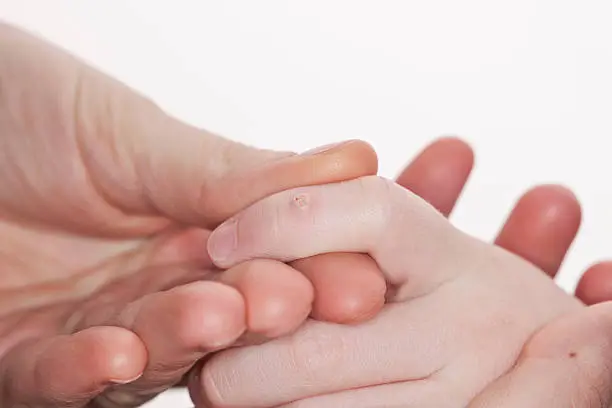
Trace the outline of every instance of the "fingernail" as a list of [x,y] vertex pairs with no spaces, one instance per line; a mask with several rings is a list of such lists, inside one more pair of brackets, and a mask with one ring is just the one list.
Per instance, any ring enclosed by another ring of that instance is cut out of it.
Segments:
[[127,380],[113,379],[109,380],[109,383],[113,385],[122,385],[129,384],[136,381],[137,380],[142,377],[143,373],[139,373],[138,375],[134,377]]
[[347,141],[343,141],[345,142],[334,143],[325,145],[312,149],[306,151],[301,154],[303,156],[320,154],[331,150],[345,144],[350,143]]
[[234,252],[237,247],[237,220],[233,219],[227,221],[212,232],[209,238],[208,245],[208,252],[212,260],[218,262],[226,260]]

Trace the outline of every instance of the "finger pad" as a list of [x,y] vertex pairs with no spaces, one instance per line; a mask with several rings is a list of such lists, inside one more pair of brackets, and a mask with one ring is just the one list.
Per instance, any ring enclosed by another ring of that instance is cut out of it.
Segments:
[[577,285],[576,292],[576,296],[581,300],[588,305],[591,305],[612,300],[612,262],[603,262],[589,268],[584,274]]
[[382,308],[385,302],[386,284],[384,278],[377,265],[370,256],[362,254],[335,253],[320,255],[294,262],[293,265],[312,281],[316,293],[312,316],[319,320],[340,323],[353,323],[365,321],[376,315]]
[[119,383],[127,383],[140,376],[146,366],[147,354],[145,347],[136,335],[127,330],[114,327],[97,327],[83,331],[70,336],[59,338],[41,357],[37,366],[43,375],[44,381],[44,387],[50,394],[63,395],[66,399],[102,390],[102,388],[112,382]]
[[290,332],[302,323],[309,316],[314,295],[311,283],[300,273],[286,264],[270,260],[254,260],[240,265],[229,271],[224,279],[236,287],[245,297],[247,313],[248,328],[250,332],[264,335],[268,337],[276,337]]

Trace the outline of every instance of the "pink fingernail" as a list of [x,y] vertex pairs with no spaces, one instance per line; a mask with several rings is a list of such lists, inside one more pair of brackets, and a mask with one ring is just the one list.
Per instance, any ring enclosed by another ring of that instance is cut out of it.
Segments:
[[212,260],[218,262],[222,262],[230,257],[237,247],[237,220],[233,219],[227,221],[212,232],[209,238],[208,245],[208,251]]
[[142,377],[143,373],[139,373],[138,375],[130,379],[126,380],[113,379],[109,380],[110,383],[116,385],[123,385],[132,383]]

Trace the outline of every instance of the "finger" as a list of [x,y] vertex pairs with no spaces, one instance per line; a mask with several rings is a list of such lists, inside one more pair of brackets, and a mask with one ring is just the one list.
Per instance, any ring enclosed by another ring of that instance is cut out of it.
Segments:
[[3,387],[1,405],[8,407],[47,407],[70,408],[83,407],[93,398],[112,385],[130,383],[143,372],[147,358],[146,349],[140,340],[132,333],[124,329],[113,327],[95,327],[67,336],[59,336],[22,345],[11,351],[1,362],[0,369]]
[[[545,407],[576,408],[607,407],[610,402],[610,388],[612,384],[607,366],[612,356],[612,347],[609,340],[612,333],[612,304],[598,310],[584,310],[571,316],[566,316],[542,330],[528,343],[518,364],[512,371],[490,386],[470,404],[468,408],[488,408]],[[436,408],[464,405],[465,391],[445,384],[442,378],[430,378],[422,380],[399,382],[344,391],[310,398],[282,406],[282,408],[325,408],[346,407],[363,408],[374,407]]]
[[[441,214],[408,191],[383,179],[371,177],[338,184],[298,189],[281,193],[259,202],[238,215],[230,223],[229,241],[232,251],[225,252],[222,261],[230,265],[243,259],[269,257],[284,260],[307,257],[320,253],[353,251],[370,254],[396,292],[392,299],[397,301],[424,295],[458,273],[472,269],[467,260],[481,248],[455,230]],[[217,406],[254,406],[276,405],[322,393],[368,385],[378,381],[388,382],[430,375],[430,365],[436,356],[425,359],[417,352],[421,363],[406,355],[399,356],[394,353],[368,353],[364,361],[362,353],[351,353],[346,350],[366,350],[373,345],[380,345],[380,337],[388,341],[380,351],[400,347],[395,341],[405,341],[405,337],[391,335],[397,331],[398,311],[403,312],[402,321],[420,323],[410,325],[412,349],[427,352],[429,345],[419,342],[417,333],[430,331],[433,319],[424,320],[417,309],[407,316],[403,310],[390,308],[376,321],[377,329],[373,331],[371,326],[323,326],[309,325],[294,336],[271,347],[262,346],[259,353],[228,353],[207,363],[201,379],[201,391]],[[209,251],[213,259],[219,260],[216,245],[223,244],[226,224],[212,233],[209,242]],[[264,384],[254,377],[276,384],[277,393],[266,393]],[[351,367],[341,376],[335,376],[332,369],[336,364]],[[238,372],[233,371],[231,361],[241,361],[242,369]]]
[[221,283],[204,281],[198,281],[174,288],[164,292],[156,292],[127,305],[120,314],[99,322],[92,320],[85,322],[89,325],[110,324],[132,330],[142,341],[148,350],[148,361],[141,377],[137,380],[122,387],[116,387],[104,394],[103,399],[121,406],[138,406],[147,401],[158,393],[172,386],[199,359],[211,351],[231,345],[246,330],[245,301],[237,290]]
[[428,202],[446,216],[451,213],[473,168],[474,162],[474,153],[468,144],[459,139],[450,137],[440,139],[425,148],[404,170],[397,179],[398,184],[410,190]]
[[[437,352],[438,347],[432,347],[432,337],[443,344],[451,335],[456,339],[461,335],[444,323],[461,316],[454,315],[442,306],[439,298],[427,296],[406,304],[389,304],[376,319],[363,325],[331,325],[313,321],[306,322],[294,335],[263,344],[255,348],[236,348],[213,356],[205,365],[199,379],[190,384],[191,394],[202,400],[208,401],[206,407],[269,407],[341,391],[360,389],[371,386],[407,381],[417,384],[426,382],[450,360],[449,350]],[[423,315],[423,310],[445,310]]]
[[602,262],[592,266],[587,270],[579,281],[576,290],[576,296],[586,304],[591,305],[612,300],[612,261],[608,261],[606,262]]
[[[329,252],[360,252],[370,254],[384,273],[389,284],[399,287],[410,281],[400,296],[404,298],[426,292],[447,279],[458,270],[456,262],[465,258],[466,251],[465,244],[473,241],[464,239],[453,239],[458,232],[432,207],[408,191],[393,183],[378,177],[365,177],[357,180],[329,185],[308,187],[286,191],[272,196],[257,203],[216,229],[209,238],[208,249],[211,259],[221,267],[226,267],[248,259],[265,257],[285,261],[289,261]],[[438,253],[448,253],[449,257],[440,257]],[[427,274],[419,273],[426,270]]]
[[578,231],[581,221],[581,211],[579,203],[573,193],[564,187],[552,185],[545,185],[536,187],[523,195],[514,208],[496,240],[496,244],[518,255],[537,266],[553,278],[558,271]]
[[[216,137],[203,135],[199,130],[190,140],[186,136],[178,140],[160,136],[154,140],[163,140],[166,145],[151,153],[155,158],[148,157],[148,167],[140,172],[148,178],[142,181],[149,200],[165,215],[177,220],[210,228],[259,199],[280,191],[296,187],[337,182],[377,173],[377,160],[375,152],[366,142],[352,141],[299,155],[271,152],[263,152]],[[215,172],[201,168],[215,162]],[[213,138],[209,146],[202,146],[202,140]],[[179,149],[170,147],[181,143],[185,146]],[[167,170],[175,168],[175,175]],[[183,130],[182,135],[190,134]],[[169,134],[177,134],[175,130]]]
[[309,316],[314,296],[312,285],[305,276],[284,264],[279,262],[261,259],[243,263],[220,274],[218,280],[234,287],[244,296],[246,304],[247,333],[255,340],[270,339],[285,335],[295,330]]
[[[292,262],[293,266],[305,274],[313,283],[316,293],[312,316],[319,320],[340,323],[358,323],[370,319],[380,311],[385,301],[386,284],[375,262],[368,255],[344,254],[324,254]],[[462,190],[473,167],[474,157],[469,145],[457,138],[441,138],[425,148],[406,168],[397,179],[398,184],[410,190],[431,204],[446,216],[450,214]]]
[[196,362],[211,352],[235,345],[240,340],[240,344],[249,344],[289,333],[301,324],[309,314],[313,296],[310,282],[302,275],[283,263],[263,260],[258,260],[241,264],[212,278],[219,281],[200,281],[180,286],[165,292],[153,293],[127,306],[111,323],[130,329],[139,336],[147,347],[149,357],[147,366],[140,378],[126,386],[118,387],[105,394],[106,398],[131,406],[137,406],[165,389],[177,384]]
[[573,408],[607,407],[612,403],[610,390],[612,385],[608,363],[612,360],[612,304],[606,303],[589,308],[571,316],[567,316],[545,328],[533,338],[523,350],[523,354],[516,367],[509,373],[495,382],[473,401],[469,408],[513,408],[517,407],[532,408],[548,407]]
[[351,324],[363,322],[375,316],[384,306],[387,288],[385,280],[378,266],[370,256],[362,254],[346,253],[330,253],[297,260],[290,265],[303,273],[312,283],[315,290],[315,296],[311,316],[317,320],[345,324]]
[[[47,200],[44,212],[33,203],[25,204],[8,196],[1,196],[17,214],[55,223],[60,219],[71,228],[110,235],[125,234],[143,235],[150,228],[160,229],[164,224],[160,216],[203,228],[213,226],[254,201],[273,193],[297,186],[333,182],[376,173],[377,161],[375,153],[367,143],[357,141],[313,154],[303,155],[258,149],[231,141],[180,121],[166,113],[152,101],[120,82],[91,67],[59,48],[38,37],[6,24],[0,24],[0,43],[3,49],[20,51],[3,53],[3,73],[9,77],[16,71],[23,80],[18,85],[5,88],[8,100],[25,101],[13,107],[17,114],[34,121],[28,126],[35,131],[32,137],[44,137],[45,154],[52,154],[57,147],[57,154],[71,155],[72,159],[56,165],[53,172],[42,171],[35,174],[54,199]],[[74,196],[74,191],[79,191],[83,197],[101,197],[101,200],[89,200],[90,210],[96,217],[72,217],[75,209],[65,206],[66,196]],[[58,128],[65,139],[50,145],[46,133],[48,128]],[[17,150],[5,152],[18,160],[24,146],[16,142]],[[71,179],[70,184],[56,174],[64,174]],[[58,117],[57,122],[49,121],[48,117]]]

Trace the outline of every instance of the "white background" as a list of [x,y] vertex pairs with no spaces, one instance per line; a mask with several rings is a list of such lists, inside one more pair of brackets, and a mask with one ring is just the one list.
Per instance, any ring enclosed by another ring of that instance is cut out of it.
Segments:
[[[441,135],[461,135],[474,145],[477,155],[477,167],[453,219],[456,224],[483,238],[490,239],[521,192],[539,182],[560,182],[574,189],[585,209],[582,231],[565,265],[559,282],[570,290],[584,267],[596,260],[612,255],[612,164],[609,148],[612,129],[612,1],[518,0],[507,2],[485,0],[371,1],[345,0],[274,1],[266,0],[166,1],[0,0],[0,17],[36,31],[148,95],[172,113],[188,121],[227,136],[264,147],[299,150],[347,138],[362,138],[372,143],[380,155],[382,176],[394,176],[405,162],[430,140]],[[185,395],[160,397],[153,407],[187,407],[189,402]]]

